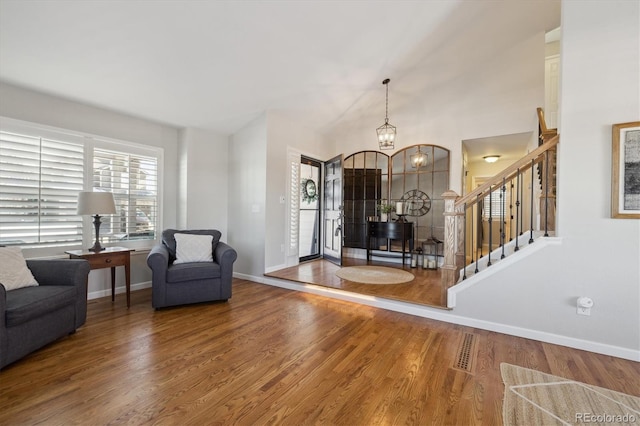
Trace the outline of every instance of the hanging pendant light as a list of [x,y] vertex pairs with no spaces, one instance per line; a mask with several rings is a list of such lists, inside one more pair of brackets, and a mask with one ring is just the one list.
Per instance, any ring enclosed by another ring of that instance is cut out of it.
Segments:
[[410,155],[410,160],[412,168],[419,169],[427,164],[428,156],[426,153],[422,153],[420,149],[420,146],[418,146],[416,154]]
[[391,80],[387,78],[382,82],[386,87],[386,100],[385,119],[385,123],[381,126],[376,129],[378,137],[379,146],[380,150],[394,149],[394,143],[396,135],[396,127],[390,124],[388,118],[388,84]]

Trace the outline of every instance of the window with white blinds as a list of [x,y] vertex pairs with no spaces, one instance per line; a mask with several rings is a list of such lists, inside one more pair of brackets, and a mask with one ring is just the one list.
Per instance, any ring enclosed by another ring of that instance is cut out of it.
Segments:
[[83,190],[84,174],[83,170],[84,152],[82,144],[41,137],[28,136],[4,131],[0,131],[0,245],[46,246],[59,245],[72,245],[80,243],[82,239],[82,219],[76,214],[77,198],[78,192]]
[[77,200],[79,191],[113,192],[117,214],[101,216],[100,239],[103,244],[113,243],[134,247],[147,246],[146,240],[155,240],[160,218],[159,175],[161,171],[162,149],[128,142],[108,139],[32,123],[0,117],[0,245],[17,245],[45,256],[55,251],[47,248],[88,245],[94,242],[95,234],[92,219],[77,215]]
[[137,155],[120,151],[95,148],[93,152],[93,174],[92,185],[94,191],[112,192],[114,196],[117,214],[112,216],[106,216],[102,219],[101,234],[105,242],[111,242],[127,240],[134,240],[155,239],[158,208],[158,161],[156,157]]

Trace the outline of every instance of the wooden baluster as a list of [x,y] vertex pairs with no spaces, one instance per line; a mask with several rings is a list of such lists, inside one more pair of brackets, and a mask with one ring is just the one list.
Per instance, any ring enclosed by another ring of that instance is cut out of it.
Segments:
[[455,208],[456,218],[456,229],[457,233],[456,240],[456,265],[458,273],[462,269],[466,267],[465,249],[466,241],[466,236],[465,232],[466,228],[465,213],[465,207],[466,203],[461,205],[459,205]]
[[[464,203],[463,209],[464,213],[464,217],[462,221],[464,229],[464,235],[462,243],[463,248],[464,252],[464,265],[462,268],[462,280],[467,280],[467,203]],[[471,232],[473,236],[473,229]],[[473,220],[471,223],[473,224]]]
[[492,239],[493,229],[493,188],[491,185],[489,188],[489,206],[488,227],[489,231],[488,232],[488,240],[489,244],[488,253],[488,258],[487,267],[492,265],[491,258],[491,254],[493,249],[492,245],[493,241]]
[[505,225],[505,213],[506,191],[506,181],[504,177],[503,177],[501,190],[500,195],[501,208],[500,237],[501,255],[501,259],[505,259],[505,238],[506,234]]
[[521,229],[521,207],[520,209],[521,203],[521,175],[519,167],[517,170],[516,191],[516,216],[515,235],[516,241],[514,251],[516,253],[519,249],[519,236],[522,234]]
[[534,173],[534,158],[531,161],[531,172],[530,195],[530,235],[529,244],[532,244],[534,241],[533,235],[534,225],[534,184],[535,180]]
[[[480,234],[481,230],[482,224],[481,220],[479,220],[481,215],[480,207],[480,198],[479,193],[476,197],[476,201],[475,205],[476,213],[473,217],[473,221],[478,225],[478,229],[477,234]],[[478,245],[482,246],[482,242],[479,238],[475,243],[474,249],[476,254],[475,262],[476,264],[474,273],[478,273],[479,271],[478,263],[479,259],[482,255],[482,249],[478,255]]]

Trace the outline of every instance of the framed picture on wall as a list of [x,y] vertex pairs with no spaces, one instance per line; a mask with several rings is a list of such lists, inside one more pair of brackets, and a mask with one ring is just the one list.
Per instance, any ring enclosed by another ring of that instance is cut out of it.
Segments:
[[640,219],[640,121],[614,124],[612,130],[612,218]]

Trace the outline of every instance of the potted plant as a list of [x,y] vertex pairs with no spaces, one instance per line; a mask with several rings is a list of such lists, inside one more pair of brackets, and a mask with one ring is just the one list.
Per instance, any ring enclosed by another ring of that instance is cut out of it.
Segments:
[[377,208],[380,212],[381,220],[383,222],[388,220],[388,214],[394,212],[396,207],[392,204],[387,203],[384,201],[378,205]]

